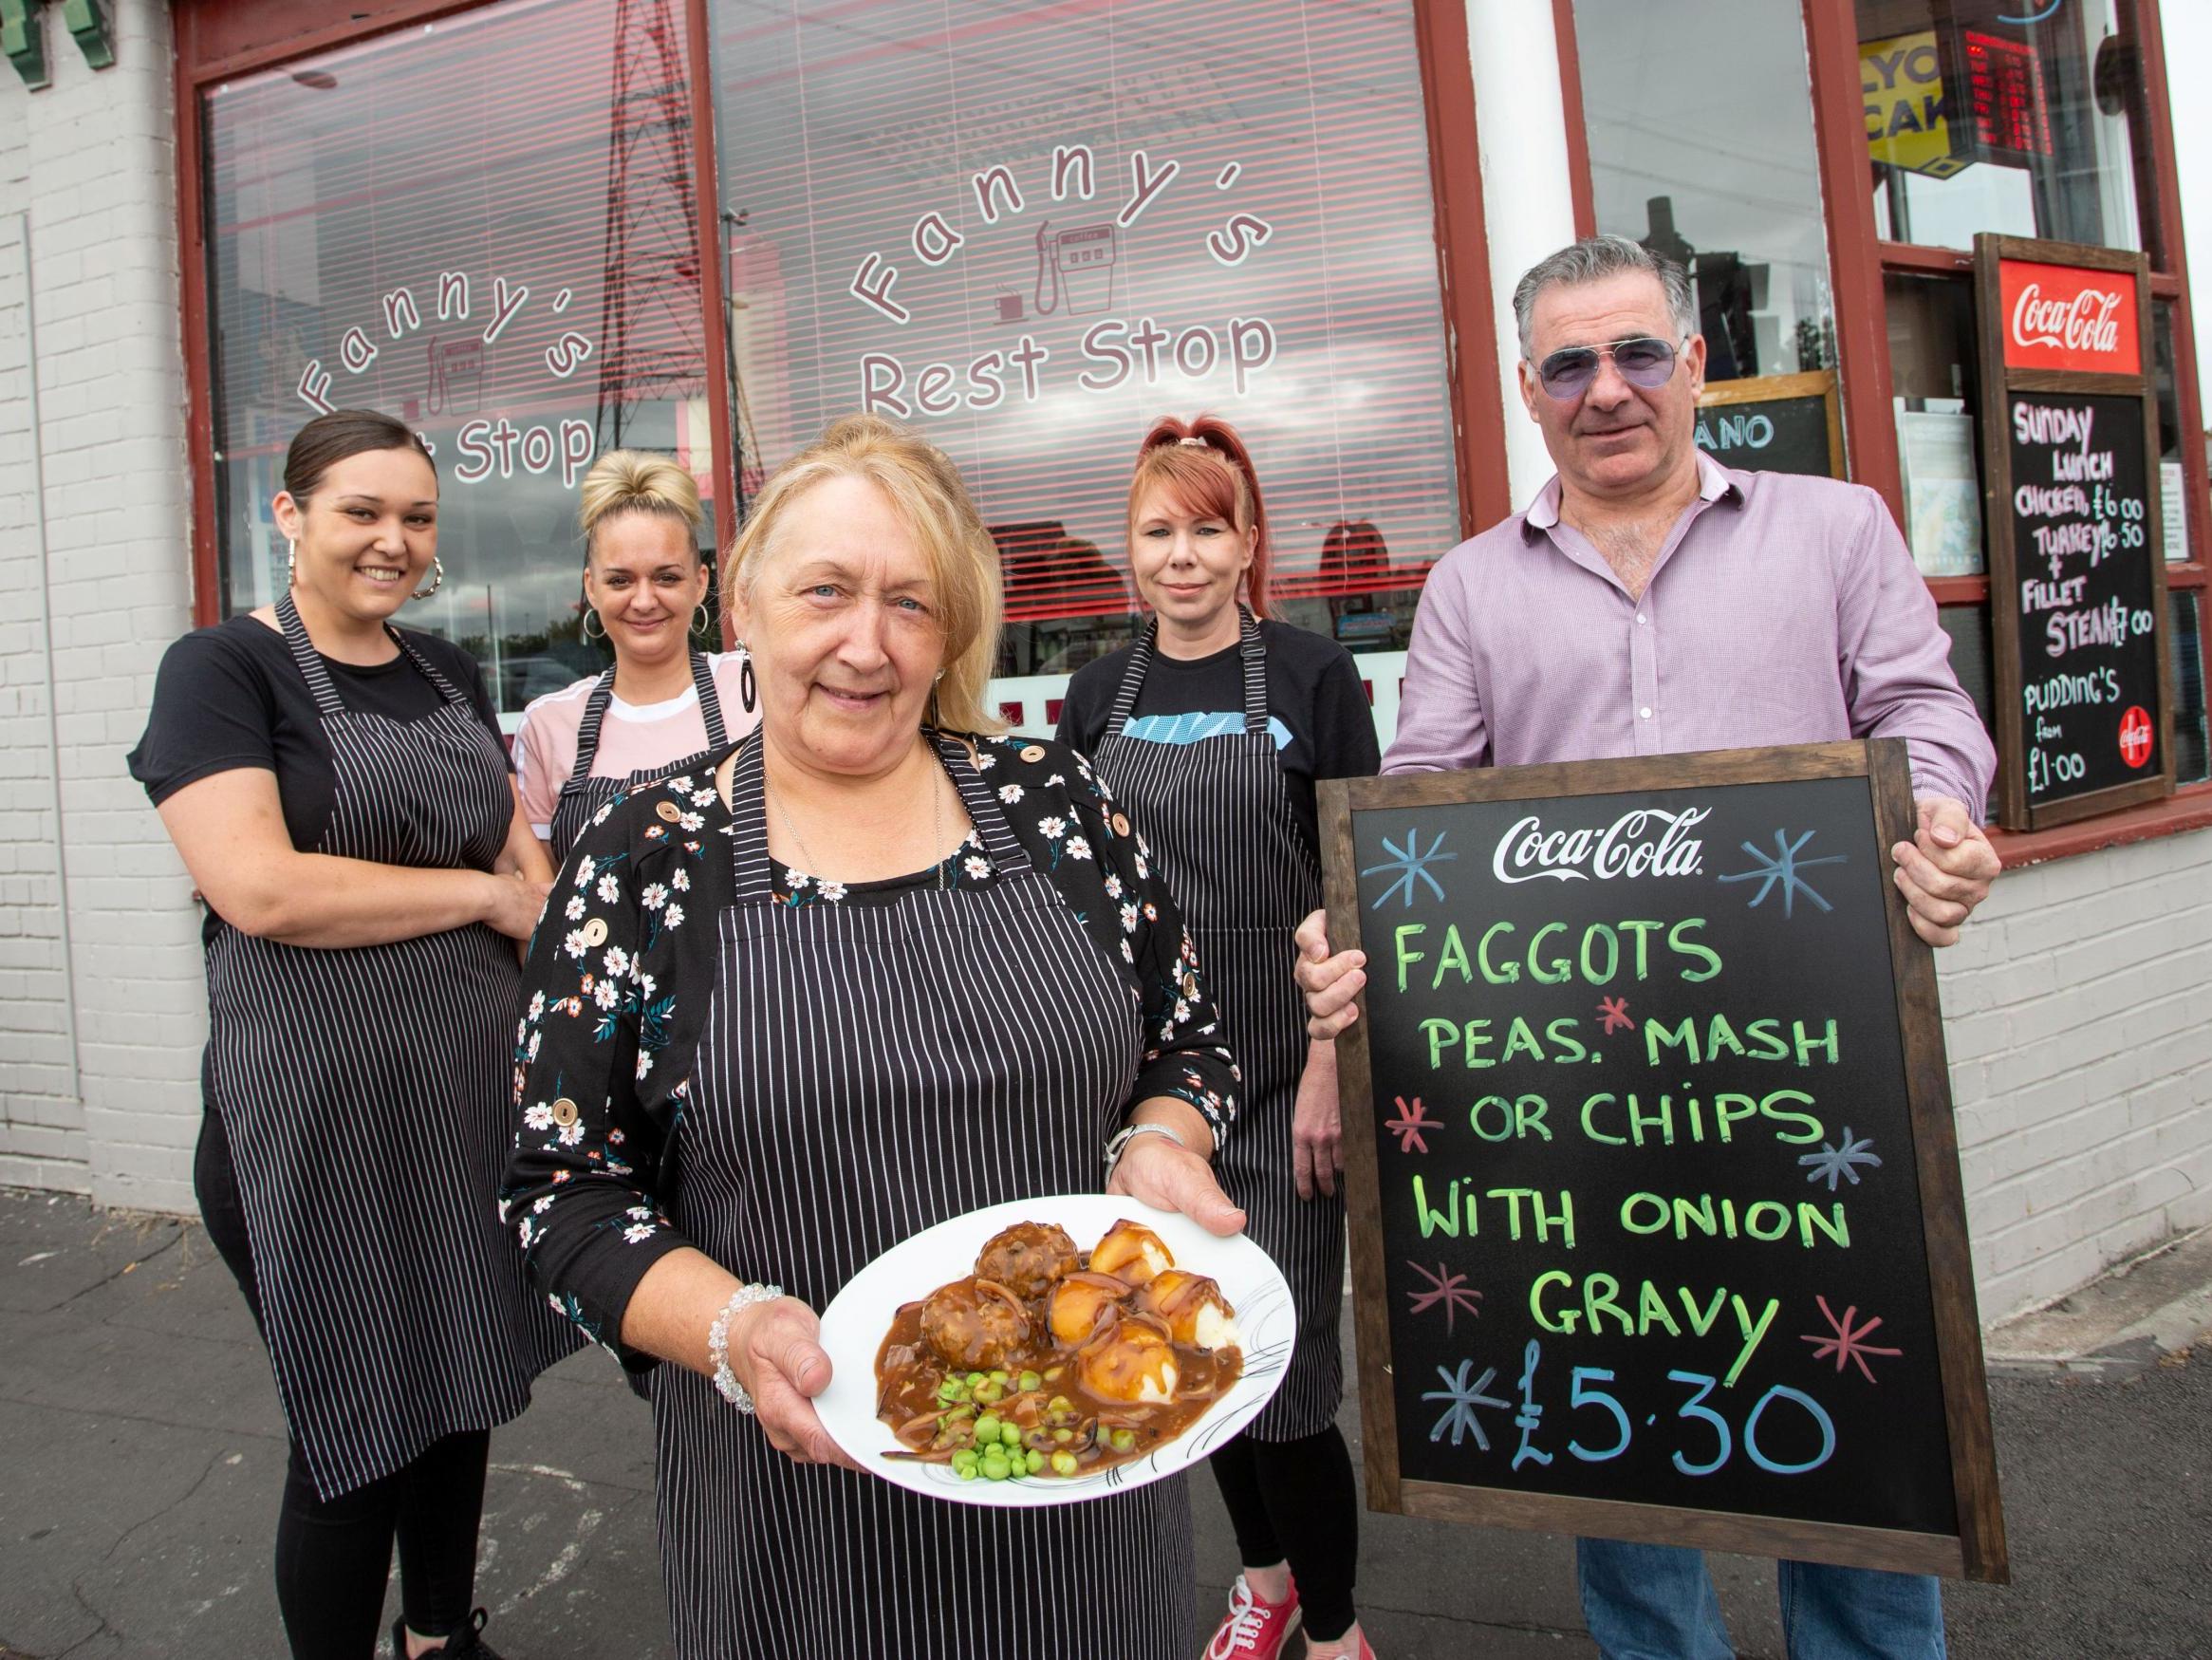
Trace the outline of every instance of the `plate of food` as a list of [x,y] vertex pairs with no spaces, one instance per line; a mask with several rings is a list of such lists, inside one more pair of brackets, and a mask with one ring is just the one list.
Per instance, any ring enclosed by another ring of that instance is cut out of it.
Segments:
[[832,1360],[833,1383],[814,1402],[826,1429],[864,1469],[930,1496],[976,1504],[1023,1507],[1089,1500],[1177,1473],[1221,1446],[1259,1413],[1281,1381],[1296,1334],[1291,1291],[1274,1262],[1245,1236],[1218,1239],[1185,1218],[1122,1198],[1092,1194],[1046,1197],[990,1206],[935,1225],[896,1245],[854,1276],[821,1316],[821,1342]]

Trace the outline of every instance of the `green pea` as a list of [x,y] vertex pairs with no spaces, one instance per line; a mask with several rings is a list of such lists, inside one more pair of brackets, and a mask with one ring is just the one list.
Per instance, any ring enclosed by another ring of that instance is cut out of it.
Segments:
[[996,1404],[1002,1399],[1004,1391],[1001,1386],[987,1380],[981,1384],[975,1386],[972,1391],[973,1398],[986,1404]]
[[987,1413],[977,1419],[974,1427],[978,1442],[990,1443],[998,1440],[1002,1421],[994,1414]]
[[1110,1433],[1110,1444],[1114,1451],[1125,1453],[1129,1451],[1133,1447],[1135,1439],[1133,1431],[1127,1428],[1117,1428]]
[[1044,1381],[1056,1382],[1063,1376],[1065,1368],[1056,1366],[1046,1370],[1043,1375]]
[[1064,1446],[1073,1441],[1073,1431],[1066,1427],[1052,1430],[1052,1439],[1056,1443]]
[[1077,1458],[1072,1452],[1059,1451],[1053,1454],[1050,1461],[1053,1471],[1060,1476],[1070,1476],[1076,1473],[1079,1466]]
[[1043,1380],[1038,1373],[1032,1371],[1025,1371],[1019,1376],[1019,1387],[1022,1391],[1034,1391],[1041,1389]]
[[1019,1426],[1012,1423],[1004,1423],[999,1427],[1000,1440],[1009,1447],[1019,1448],[1022,1443],[1022,1431]]
[[1010,1473],[1010,1465],[1005,1457],[994,1455],[984,1457],[980,1464],[980,1469],[985,1478],[994,1482],[1004,1481]]
[[963,1482],[971,1482],[976,1479],[978,1474],[977,1466],[973,1464],[963,1465],[955,1464],[954,1469],[957,1480]]
[[1003,1370],[993,1370],[988,1373],[989,1381],[1003,1387],[1009,1380],[1009,1373]]
[[985,1374],[979,1371],[972,1371],[966,1375],[965,1382],[972,1388],[978,1386],[987,1381]]
[[1053,1413],[1066,1413],[1072,1410],[1072,1403],[1064,1395],[1054,1395],[1048,1404],[1048,1410]]
[[1032,1475],[1039,1473],[1045,1465],[1045,1457],[1042,1452],[1033,1449],[1027,1452],[1025,1459],[1026,1470]]

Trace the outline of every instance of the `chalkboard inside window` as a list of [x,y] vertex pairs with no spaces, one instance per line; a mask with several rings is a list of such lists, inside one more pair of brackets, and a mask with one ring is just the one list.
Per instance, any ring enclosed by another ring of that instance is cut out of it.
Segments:
[[1840,414],[1834,371],[1825,370],[1709,383],[1701,396],[1694,436],[1698,446],[1725,467],[1793,473],[1844,477]]
[[1348,781],[1322,786],[1331,937],[1368,954],[1363,1014],[1340,1044],[1352,1206],[1357,1324],[1370,1503],[1410,1514],[1999,1579],[2005,1561],[1932,961],[1905,920],[1887,851],[1913,821],[1903,743],[1881,741]]

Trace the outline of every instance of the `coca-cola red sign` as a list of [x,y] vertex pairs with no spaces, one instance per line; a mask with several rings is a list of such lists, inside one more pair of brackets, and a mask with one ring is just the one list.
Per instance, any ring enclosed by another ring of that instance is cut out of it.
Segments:
[[2135,375],[2142,371],[2135,282],[2131,273],[2005,259],[1999,269],[2004,362],[2009,367]]

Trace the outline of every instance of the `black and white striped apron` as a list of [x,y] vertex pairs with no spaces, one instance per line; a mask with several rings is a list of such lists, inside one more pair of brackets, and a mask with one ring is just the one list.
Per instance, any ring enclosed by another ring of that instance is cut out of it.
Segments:
[[[939,737],[938,746],[997,870],[987,887],[903,892],[895,903],[782,905],[771,893],[760,743],[747,744],[734,771],[736,901],[719,920],[717,980],[686,1104],[664,1160],[663,1198],[687,1236],[741,1278],[772,1280],[818,1310],[865,1263],[920,1229],[979,1206],[1100,1186],[1103,1142],[1125,1115],[1144,1043],[1138,995],[1024,851],[960,743]],[[1192,1535],[1186,1485],[1178,1476],[1111,1498],[1037,1510],[994,1510],[935,1500],[843,1468],[793,1465],[697,1373],[665,1365],[655,1373],[660,1540],[677,1651],[685,1660],[1052,1656],[1054,1660],[1186,1660],[1192,1644]]]
[[705,653],[690,652],[690,667],[707,734],[707,749],[622,776],[592,776],[603,720],[612,698],[616,670],[612,665],[604,672],[589,695],[578,730],[576,756],[570,776],[563,783],[550,822],[550,845],[555,865],[561,865],[601,807],[632,787],[702,767],[726,745],[727,738],[711,664]]
[[1157,623],[1147,625],[1132,651],[1092,764],[1140,830],[1180,906],[1243,1075],[1241,1110],[1217,1162],[1217,1175],[1228,1196],[1248,1212],[1247,1234],[1280,1265],[1291,1286],[1298,1317],[1297,1344],[1283,1385],[1246,1432],[1260,1441],[1287,1441],[1316,1433],[1333,1422],[1341,1401],[1342,1371],[1338,1328],[1345,1254],[1343,1199],[1297,1198],[1292,1165],[1292,1111],[1308,1048],[1303,1003],[1294,982],[1294,928],[1322,900],[1320,866],[1302,830],[1270,731],[1265,644],[1252,614],[1240,606],[1244,729],[1180,745],[1125,737],[1156,648]]
[[[400,1468],[446,1433],[491,1427],[523,1411],[534,1374],[581,1344],[581,1336],[527,1288],[518,1246],[496,1214],[495,1193],[511,1130],[510,1067],[520,975],[513,942],[482,924],[377,945],[318,950],[251,937],[225,923],[207,947],[211,1022],[206,1080],[235,1161],[260,1309],[284,1410],[321,1497],[328,1499]],[[393,866],[491,870],[510,833],[515,804],[500,750],[464,694],[394,630],[392,637],[444,699],[436,714],[410,722],[345,709],[288,594],[276,609],[294,660],[315,699],[335,772],[333,810],[314,851]]]

